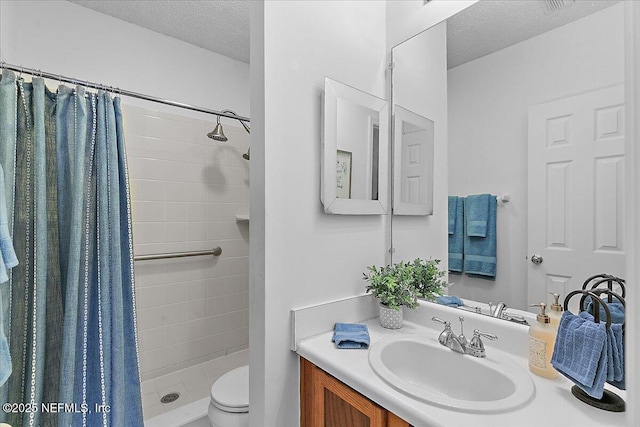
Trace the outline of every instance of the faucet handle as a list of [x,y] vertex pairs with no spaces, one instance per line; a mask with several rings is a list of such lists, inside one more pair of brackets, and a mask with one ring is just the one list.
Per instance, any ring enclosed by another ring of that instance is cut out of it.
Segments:
[[481,336],[487,338],[491,340],[497,340],[498,338],[495,334],[487,333],[480,331],[477,329],[475,329],[474,332],[474,337],[478,336],[479,337]]
[[444,330],[439,334],[438,340],[440,344],[445,346],[449,346],[451,341],[454,334],[451,329],[451,323],[436,317],[432,317],[432,320],[444,324],[445,326]]
[[491,340],[497,340],[498,338],[496,335],[479,331],[479,330],[475,328],[473,337],[467,347],[467,353],[475,357],[479,357],[481,358],[486,357],[486,352],[481,337],[487,338]]
[[446,321],[434,316],[431,320],[434,321],[441,323],[445,325],[445,327],[450,327],[451,323],[448,321]]

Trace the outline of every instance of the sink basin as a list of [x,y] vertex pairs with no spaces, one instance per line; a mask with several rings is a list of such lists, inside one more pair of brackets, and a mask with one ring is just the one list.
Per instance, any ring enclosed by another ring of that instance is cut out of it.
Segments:
[[489,348],[486,358],[479,358],[454,352],[437,342],[437,333],[393,336],[386,337],[372,345],[369,354],[369,362],[375,373],[397,390],[411,397],[434,405],[466,412],[489,413],[507,412],[525,405],[532,399],[535,393],[535,387],[529,373],[512,359],[502,352]]

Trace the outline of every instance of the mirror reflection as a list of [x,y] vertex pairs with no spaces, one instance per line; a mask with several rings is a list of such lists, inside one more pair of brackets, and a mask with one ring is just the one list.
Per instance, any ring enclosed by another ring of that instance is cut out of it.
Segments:
[[379,172],[378,168],[379,158],[379,120],[377,111],[344,99],[338,99],[337,108],[336,194],[338,198],[350,199],[379,200]]
[[[503,303],[508,308],[527,310],[529,304],[553,302],[552,292],[564,296],[581,286],[586,277],[606,272],[623,278],[625,265],[624,189],[624,65],[623,4],[619,2],[577,2],[556,12],[545,12],[537,2],[518,1],[500,2],[484,0],[394,48],[393,99],[406,98],[420,85],[426,86],[423,92],[436,90],[437,86],[446,85],[447,135],[435,135],[436,160],[447,158],[447,179],[435,174],[435,191],[462,197],[484,194],[511,196],[509,203],[498,202],[496,209],[496,275],[489,279],[467,274],[449,274],[450,294],[473,301]],[[401,254],[403,246],[416,246],[408,233],[402,233],[403,219],[393,219],[394,246]],[[435,197],[433,222],[445,230],[447,222],[446,197]],[[445,140],[447,157],[439,156],[436,149]],[[446,59],[440,53],[441,45],[446,45]],[[432,70],[425,72],[427,62]]]
[[413,112],[396,104],[394,111],[394,215],[431,215],[433,211],[433,157],[434,121]]
[[322,172],[321,197],[326,214],[368,215],[386,214],[387,207],[388,181],[388,109],[386,101],[370,94],[325,77],[325,90],[323,95]]

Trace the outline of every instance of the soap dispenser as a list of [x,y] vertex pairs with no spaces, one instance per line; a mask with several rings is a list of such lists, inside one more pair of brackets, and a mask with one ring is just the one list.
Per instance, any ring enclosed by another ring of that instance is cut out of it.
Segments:
[[555,344],[556,330],[550,323],[550,317],[545,313],[546,305],[545,303],[530,305],[530,307],[541,307],[541,313],[537,315],[536,322],[531,325],[529,329],[529,367],[530,371],[542,377],[551,379],[557,377],[558,373],[552,366],[550,362]]
[[550,293],[554,298],[554,303],[550,305],[550,310],[548,314],[550,320],[550,324],[556,328],[558,328],[559,323],[562,316],[563,311],[563,307],[559,303],[559,299],[560,295],[556,293]]

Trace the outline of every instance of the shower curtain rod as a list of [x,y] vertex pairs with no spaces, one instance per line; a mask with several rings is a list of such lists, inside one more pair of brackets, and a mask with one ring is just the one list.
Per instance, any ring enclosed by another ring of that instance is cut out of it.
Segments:
[[237,120],[243,122],[250,122],[250,118],[205,108],[159,98],[131,91],[124,90],[111,86],[89,82],[87,81],[39,70],[11,64],[0,62],[0,70],[4,68],[17,72],[29,74],[33,76],[51,79],[67,83],[85,86],[85,87],[108,91],[130,97],[149,101],[176,107]]

